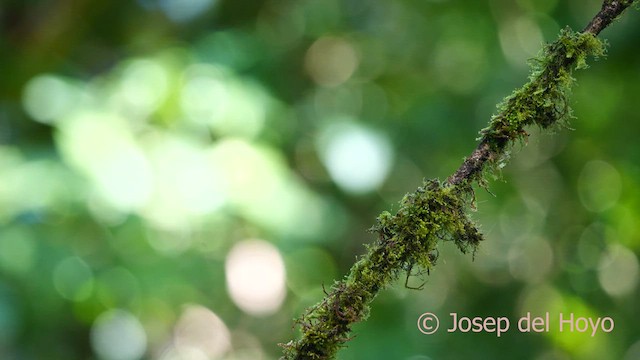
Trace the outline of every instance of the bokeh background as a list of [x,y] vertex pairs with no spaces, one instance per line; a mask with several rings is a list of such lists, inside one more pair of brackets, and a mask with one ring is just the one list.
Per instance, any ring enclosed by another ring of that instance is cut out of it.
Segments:
[[[566,25],[580,30],[601,5],[597,0],[388,1],[362,0],[248,0],[2,1],[0,10],[0,359],[202,360],[207,359],[278,359],[278,344],[297,336],[291,320],[323,297],[322,286],[342,277],[372,237],[367,231],[380,211],[396,209],[403,194],[414,190],[424,178],[446,178],[474,148],[478,130],[484,127],[499,101],[526,80],[529,60]],[[532,129],[528,145],[513,148],[513,159],[487,193],[479,189],[476,214],[487,239],[474,257],[460,254],[451,243],[441,245],[439,262],[430,276],[409,279],[414,286],[426,281],[424,291],[406,290],[403,278],[376,298],[369,321],[355,326],[355,337],[337,357],[341,359],[640,359],[639,255],[640,251],[640,116],[637,110],[640,89],[639,14],[635,9],[602,34],[610,43],[609,57],[576,74],[579,84],[574,90],[575,130],[562,130],[553,136]],[[447,314],[518,317],[551,313],[551,332],[538,334],[452,334],[442,331],[427,337],[416,329],[417,316],[428,311],[439,315],[443,326],[452,326]],[[608,334],[558,332],[556,318],[559,312],[585,317],[613,317],[616,329]]]

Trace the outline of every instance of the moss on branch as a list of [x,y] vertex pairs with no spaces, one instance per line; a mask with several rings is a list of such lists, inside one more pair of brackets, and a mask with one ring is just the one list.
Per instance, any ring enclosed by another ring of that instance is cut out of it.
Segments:
[[486,186],[486,173],[504,166],[509,157],[509,147],[515,143],[524,141],[528,136],[525,128],[534,124],[544,129],[566,126],[572,114],[568,99],[574,80],[571,73],[575,69],[587,69],[586,59],[590,56],[599,57],[604,55],[605,44],[591,33],[577,33],[565,28],[556,41],[544,47],[539,57],[531,61],[532,69],[529,82],[504,99],[498,106],[498,112],[492,117],[488,126],[480,131],[480,143],[474,152],[467,158],[456,172],[448,178],[447,182],[452,185],[477,183],[484,187]]
[[525,126],[536,124],[543,128],[547,128],[557,124],[564,125],[571,114],[567,97],[574,80],[571,74],[572,68],[581,69],[587,68],[586,61],[588,55],[604,56],[604,48],[602,42],[589,33],[575,33],[568,29],[564,29],[561,33],[558,40],[544,48],[542,56],[533,61],[533,70],[528,83],[508,97],[499,106],[499,112],[493,116],[488,127],[481,130],[482,140],[489,143],[494,151],[500,151],[506,142],[512,142],[523,139],[527,134],[522,130]]
[[[474,252],[483,238],[477,227],[468,214],[473,205],[474,194],[473,185],[486,186],[486,174],[499,167],[507,160],[509,147],[527,138],[526,126],[537,125],[544,129],[565,125],[571,116],[568,98],[573,81],[572,70],[587,68],[586,61],[589,56],[604,56],[604,44],[595,37],[608,23],[592,20],[588,28],[579,34],[565,28],[556,41],[544,47],[539,58],[533,61],[529,82],[509,96],[498,107],[498,112],[492,117],[488,127],[480,131],[479,145],[454,174],[445,181],[427,180],[414,192],[404,196],[396,213],[383,212],[371,230],[378,238],[367,248],[367,252],[354,264],[345,278],[334,283],[322,301],[309,309],[296,321],[302,332],[301,338],[282,345],[285,360],[331,359],[349,338],[352,325],[367,318],[370,304],[379,292],[404,273],[411,273],[411,269],[418,268],[428,272],[436,264],[439,242],[452,241],[463,253]],[[605,0],[601,12],[593,19],[613,19],[633,2]]]
[[352,324],[366,319],[369,312],[369,305],[379,291],[387,286],[403,272],[415,267],[429,271],[437,260],[437,246],[439,241],[453,241],[462,252],[474,251],[482,239],[481,235],[467,213],[473,195],[470,187],[443,185],[437,180],[428,180],[414,192],[404,197],[397,213],[393,215],[385,211],[378,217],[376,225],[370,230],[378,236],[376,242],[368,248],[367,253],[354,264],[346,278],[334,284],[323,301],[307,310],[298,321],[304,335],[301,339],[284,345],[286,359],[330,359],[343,343],[347,341]]

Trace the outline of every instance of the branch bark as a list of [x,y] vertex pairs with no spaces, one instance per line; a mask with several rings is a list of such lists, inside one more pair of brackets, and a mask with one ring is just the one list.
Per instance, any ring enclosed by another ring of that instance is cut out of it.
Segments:
[[605,0],[600,11],[596,15],[582,31],[584,33],[590,33],[597,36],[599,33],[607,27],[630,6],[638,0]]
[[462,252],[475,251],[483,237],[468,215],[468,209],[474,207],[474,183],[486,187],[485,173],[503,165],[508,159],[510,145],[527,137],[525,126],[536,125],[545,128],[563,125],[571,116],[567,96],[573,81],[571,70],[586,68],[586,57],[604,55],[603,44],[595,37],[637,0],[604,0],[601,9],[580,34],[564,29],[556,41],[548,45],[534,67],[529,82],[506,98],[486,128],[482,130],[479,144],[472,153],[446,181],[428,180],[414,192],[404,196],[397,214],[382,213],[371,230],[379,237],[368,249],[367,253],[356,262],[344,279],[335,283],[322,301],[309,309],[295,322],[301,327],[302,337],[284,344],[284,360],[331,359],[349,338],[352,325],[368,317],[369,306],[379,291],[388,285],[402,273],[418,267],[429,271],[436,263],[438,242],[445,240],[453,241]]

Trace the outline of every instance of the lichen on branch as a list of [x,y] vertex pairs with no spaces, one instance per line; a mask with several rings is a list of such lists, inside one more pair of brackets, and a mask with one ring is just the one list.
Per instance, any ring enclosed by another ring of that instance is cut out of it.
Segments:
[[528,135],[524,128],[534,125],[544,129],[565,125],[571,115],[568,98],[573,83],[572,70],[586,68],[587,57],[599,57],[604,55],[604,44],[595,36],[635,1],[604,0],[601,10],[582,32],[577,33],[568,29],[562,30],[558,39],[544,47],[539,57],[532,62],[532,70],[528,83],[504,99],[487,127],[480,131],[479,145],[447,181],[427,180],[414,192],[404,196],[396,213],[383,212],[371,230],[377,237],[374,243],[367,247],[367,252],[354,264],[345,278],[334,283],[322,301],[311,307],[296,321],[302,332],[302,338],[283,344],[284,360],[331,359],[349,338],[352,325],[367,318],[371,303],[380,290],[388,286],[403,273],[410,274],[412,269],[417,268],[429,272],[436,263],[439,242],[452,241],[463,253],[474,252],[483,238],[477,227],[468,214],[474,207],[474,183],[486,188],[486,174],[500,167],[508,158],[509,148],[515,143],[524,141]]

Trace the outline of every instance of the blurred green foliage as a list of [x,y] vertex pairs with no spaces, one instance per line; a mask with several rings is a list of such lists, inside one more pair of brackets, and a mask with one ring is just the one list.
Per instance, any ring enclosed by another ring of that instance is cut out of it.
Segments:
[[[397,209],[397,202],[426,178],[447,177],[473,148],[477,131],[485,126],[497,103],[527,79],[527,61],[566,24],[580,30],[599,8],[599,0],[398,1],[308,0],[295,1],[141,0],[134,2],[9,0],[0,7],[0,359],[276,359],[281,351],[276,344],[293,338],[292,319],[323,296],[322,286],[344,275],[371,237],[366,231],[381,211]],[[640,152],[636,141],[640,130],[636,98],[640,91],[637,12],[631,11],[601,35],[610,42],[609,57],[576,74],[579,82],[572,99],[576,129],[549,136],[532,129],[528,146],[517,147],[503,177],[489,186],[495,197],[479,190],[477,217],[487,238],[473,260],[446,245],[422,292],[405,289],[400,282],[376,298],[369,321],[355,326],[356,337],[338,359],[605,359],[640,359],[639,291],[640,215]],[[450,312],[471,316],[507,316],[514,320],[528,312],[614,318],[614,332],[595,335],[553,331],[540,334],[452,334],[442,331],[427,337],[416,329],[417,318],[426,311],[436,313],[445,327]]]

